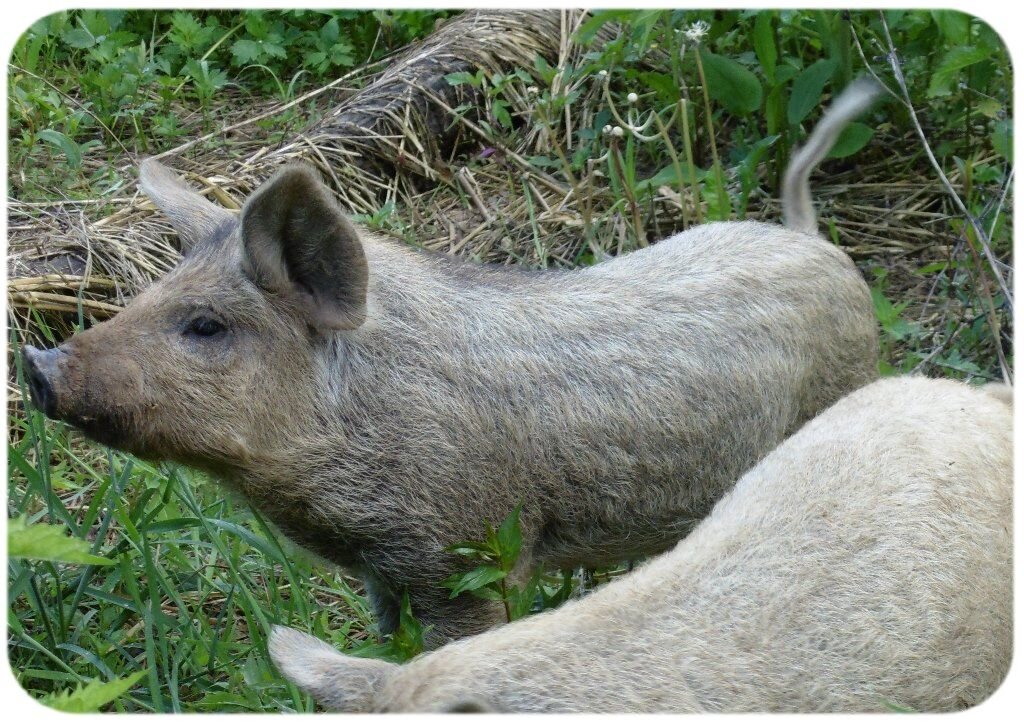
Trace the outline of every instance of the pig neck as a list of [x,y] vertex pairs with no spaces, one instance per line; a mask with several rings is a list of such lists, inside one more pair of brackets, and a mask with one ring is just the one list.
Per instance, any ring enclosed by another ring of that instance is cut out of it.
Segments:
[[[419,527],[411,497],[436,495],[438,483],[458,480],[473,472],[466,441],[457,436],[458,402],[469,395],[472,413],[490,414],[485,405],[493,404],[487,358],[508,353],[487,331],[496,321],[503,327],[498,340],[515,345],[531,343],[529,338],[515,338],[517,316],[534,312],[528,306],[537,296],[523,290],[564,272],[535,272],[489,267],[433,254],[419,253],[388,240],[369,238],[364,245],[370,269],[367,321],[357,330],[340,332],[324,342],[314,355],[310,383],[290,392],[297,398],[286,409],[269,410],[264,442],[248,445],[249,458],[207,470],[244,494],[299,543],[338,562],[350,562],[348,550],[376,544],[383,520],[393,533]],[[396,519],[396,507],[405,508],[405,519]]]

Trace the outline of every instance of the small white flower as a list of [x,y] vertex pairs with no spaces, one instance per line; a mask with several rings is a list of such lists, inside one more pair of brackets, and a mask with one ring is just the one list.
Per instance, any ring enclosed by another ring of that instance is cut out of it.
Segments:
[[612,126],[610,125],[605,125],[602,129],[602,134],[607,136],[608,135],[612,132]]
[[537,86],[531,85],[526,89],[528,94],[535,95],[539,93],[539,90]]
[[611,133],[613,137],[619,138],[623,137],[625,133],[624,129],[620,126],[616,126],[612,128]]
[[628,103],[632,104],[636,104],[638,101],[638,94],[632,92],[627,95],[627,99]]
[[710,28],[709,23],[699,20],[689,26],[685,33],[688,40],[695,44],[699,44],[707,34]]
[[598,71],[598,77],[604,78],[608,75],[608,71],[604,69]]

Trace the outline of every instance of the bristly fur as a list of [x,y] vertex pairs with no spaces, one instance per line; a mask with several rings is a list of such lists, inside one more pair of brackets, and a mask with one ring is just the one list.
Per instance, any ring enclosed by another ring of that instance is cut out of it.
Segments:
[[283,674],[336,711],[442,711],[467,709],[512,712],[819,712],[952,711],[981,703],[999,686],[1008,671],[1012,650],[1012,412],[999,397],[957,382],[908,377],[879,381],[848,396],[805,426],[744,476],[698,528],[672,551],[585,597],[555,610],[447,646],[402,666],[377,661],[372,681],[350,674],[365,663],[324,649],[302,632],[278,630],[271,640],[270,651]]
[[[482,266],[409,249],[351,226],[312,173],[299,167],[284,168],[249,199],[239,217],[194,209],[205,202],[165,170],[147,165],[147,189],[193,246],[183,263],[112,320],[78,335],[65,345],[57,413],[104,442],[149,457],[174,460],[206,470],[241,491],[298,543],[363,575],[385,632],[395,627],[402,590],[408,590],[414,614],[431,629],[429,646],[481,631],[503,620],[500,604],[468,596],[452,599],[439,584],[462,564],[445,547],[481,535],[485,519],[496,523],[522,502],[523,551],[514,578],[534,567],[596,566],[664,551],[692,528],[742,473],[818,411],[877,376],[877,333],[870,293],[849,256],[821,238],[755,222],[707,224],[628,255],[573,272],[530,272]],[[190,332],[196,318],[223,325],[225,332],[206,339]]]

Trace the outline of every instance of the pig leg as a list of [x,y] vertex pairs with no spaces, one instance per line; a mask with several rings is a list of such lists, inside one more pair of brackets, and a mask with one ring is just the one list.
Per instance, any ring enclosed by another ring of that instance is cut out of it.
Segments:
[[[413,615],[426,628],[425,645],[427,649],[436,648],[451,640],[477,634],[508,620],[502,602],[482,599],[465,592],[452,599],[451,590],[440,585],[450,574],[467,569],[457,566],[458,560],[434,538],[410,549],[417,551],[415,555],[405,545],[400,549],[377,547],[373,556],[366,556],[363,574],[367,593],[382,633],[394,632],[399,627],[402,590],[407,590]],[[523,551],[515,568],[508,577],[509,584],[522,586],[533,570],[532,555],[528,554],[529,537],[527,532],[524,536]]]
[[365,590],[369,603],[370,608],[376,617],[379,634],[386,635],[392,633],[398,628],[400,616],[401,597],[396,595],[379,577],[369,572],[364,572],[363,577]]
[[434,586],[410,587],[410,599],[414,615],[427,631],[424,638],[425,646],[428,650],[437,648],[452,640],[477,634],[506,621],[504,609],[500,602],[481,599],[465,593],[451,600],[449,589]]

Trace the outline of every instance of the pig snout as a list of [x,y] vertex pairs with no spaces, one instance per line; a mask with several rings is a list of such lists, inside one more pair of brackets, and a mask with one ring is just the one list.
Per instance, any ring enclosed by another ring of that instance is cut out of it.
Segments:
[[60,382],[62,361],[68,354],[60,347],[46,350],[42,350],[27,344],[23,349],[22,353],[28,386],[33,404],[51,418],[56,418],[58,403],[58,390]]

